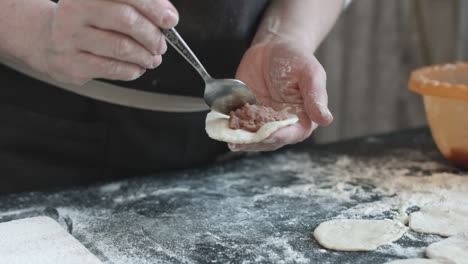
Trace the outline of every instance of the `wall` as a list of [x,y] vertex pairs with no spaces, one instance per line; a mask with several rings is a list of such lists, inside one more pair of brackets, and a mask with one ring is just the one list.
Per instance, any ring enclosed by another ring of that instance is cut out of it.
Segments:
[[457,58],[468,58],[468,0],[395,0],[387,1],[365,0],[354,0],[353,4],[344,13],[331,33],[316,54],[327,71],[330,106],[335,117],[334,125],[319,129],[315,134],[315,139],[319,142],[327,142],[371,134],[382,133],[419,126],[426,124],[424,111],[420,96],[407,91],[407,81],[412,70],[423,65],[453,61]]

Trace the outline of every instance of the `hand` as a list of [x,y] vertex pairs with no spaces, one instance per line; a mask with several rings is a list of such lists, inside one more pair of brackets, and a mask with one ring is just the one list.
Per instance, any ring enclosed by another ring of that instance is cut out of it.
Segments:
[[81,85],[95,78],[100,78],[116,80],[133,80],[142,75],[146,69],[156,68],[162,61],[161,55],[165,53],[167,45],[159,28],[172,28],[178,23],[178,15],[176,10],[168,0],[141,0],[137,1],[125,0],[60,0],[50,15],[49,23],[45,27],[43,37],[39,42],[39,47],[34,47],[29,64],[35,69],[48,74],[53,78],[59,81]]
[[246,83],[256,96],[258,104],[269,106],[277,110],[289,108],[290,113],[297,115],[299,119],[299,123],[278,130],[261,143],[241,145],[237,144],[229,144],[231,151],[268,151],[275,150],[285,145],[301,142],[310,136],[313,131],[319,125],[327,125],[331,123],[333,118],[327,106],[328,100],[326,89],[326,75],[325,71],[312,52],[288,41],[286,42],[272,42],[255,44],[246,53],[241,61],[236,77]]

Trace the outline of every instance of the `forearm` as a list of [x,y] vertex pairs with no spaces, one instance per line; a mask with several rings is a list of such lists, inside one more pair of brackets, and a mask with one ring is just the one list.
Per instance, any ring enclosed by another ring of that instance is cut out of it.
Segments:
[[42,38],[44,38],[45,30],[52,15],[55,4],[49,0],[2,0],[0,3],[0,57],[13,59],[29,65],[30,56],[34,56],[35,46],[37,46]]
[[315,51],[321,42],[333,26],[340,13],[343,8],[343,0],[276,0],[271,3],[261,23],[254,39],[253,44],[260,43],[266,41],[271,41],[276,39],[283,40],[290,40],[302,45]]

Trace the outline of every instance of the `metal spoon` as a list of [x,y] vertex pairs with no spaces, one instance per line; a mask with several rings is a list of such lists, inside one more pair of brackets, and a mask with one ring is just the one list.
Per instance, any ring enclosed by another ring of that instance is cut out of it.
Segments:
[[255,104],[256,100],[255,97],[248,87],[244,83],[239,80],[233,79],[215,79],[210,76],[198,59],[185,42],[175,29],[161,29],[168,42],[191,64],[205,81],[204,99],[206,103],[211,109],[221,113],[229,115],[230,111],[236,110],[236,109],[241,107],[246,103]]

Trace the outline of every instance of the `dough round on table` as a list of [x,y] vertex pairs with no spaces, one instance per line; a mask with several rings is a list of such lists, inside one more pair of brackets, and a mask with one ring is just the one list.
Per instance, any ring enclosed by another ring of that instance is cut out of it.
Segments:
[[427,259],[417,258],[419,259],[407,259],[397,260],[385,263],[386,264],[451,264],[453,263],[442,260],[428,259]]
[[464,264],[468,263],[468,233],[462,233],[464,234],[457,235],[433,244],[429,245],[426,251],[426,255],[431,258],[445,260],[449,263],[456,264]]
[[398,239],[407,231],[407,227],[399,222],[388,220],[384,220],[342,219],[340,220],[333,220],[322,223],[315,229],[314,234],[315,239],[324,247],[329,249],[343,251],[368,251],[377,249],[380,246],[390,244]]
[[262,141],[268,138],[272,134],[279,129],[296,123],[298,122],[298,116],[293,115],[289,118],[285,120],[272,122],[264,124],[259,130],[255,133],[240,129],[230,129],[228,121],[230,116],[216,112],[212,111],[207,115],[206,122],[206,131],[210,138],[221,141],[237,144],[244,144],[257,143]]
[[468,232],[468,207],[457,206],[453,205],[438,205],[422,208],[420,211],[410,214],[409,221],[409,227],[416,232],[434,234],[445,236],[452,236],[464,232]]

